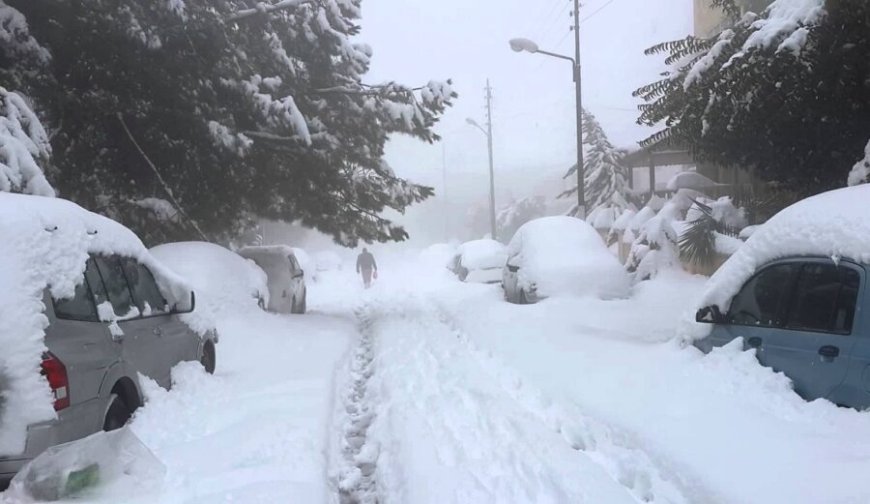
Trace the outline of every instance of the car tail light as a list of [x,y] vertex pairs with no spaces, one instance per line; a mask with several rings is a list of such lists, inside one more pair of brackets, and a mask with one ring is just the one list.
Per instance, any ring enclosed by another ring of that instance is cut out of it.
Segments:
[[54,395],[54,407],[55,411],[59,411],[70,406],[69,389],[69,385],[67,373],[65,365],[54,355],[49,352],[43,353],[43,360],[41,364],[41,374],[45,376]]

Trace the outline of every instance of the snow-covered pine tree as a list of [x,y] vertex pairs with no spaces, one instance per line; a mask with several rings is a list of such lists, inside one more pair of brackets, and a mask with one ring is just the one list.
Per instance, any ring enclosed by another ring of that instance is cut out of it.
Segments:
[[500,210],[496,217],[498,236],[501,241],[506,243],[511,240],[516,231],[524,224],[529,221],[546,215],[547,210],[546,199],[541,196],[530,196],[511,203]]
[[[398,178],[383,161],[384,144],[391,133],[404,133],[430,143],[438,139],[431,129],[455,95],[448,82],[433,82],[413,88],[395,83],[369,85],[364,80],[373,50],[358,41],[361,0],[303,0],[273,3],[238,0],[174,0],[167,2],[143,2],[136,0],[83,0],[77,3],[48,0],[4,0],[25,15],[32,35],[52,54],[48,79],[28,81],[34,99],[48,114],[56,160],[61,169],[57,186],[68,198],[131,224],[151,242],[205,235],[215,239],[231,235],[254,217],[300,222],[328,233],[342,243],[404,239],[406,231],[380,215],[387,207],[400,211],[432,194],[432,190]],[[140,225],[135,217],[143,211],[134,202],[153,197],[168,200],[181,216],[177,227],[163,221]],[[12,57],[13,67],[22,61]]]
[[[729,166],[753,167],[758,177],[803,196],[842,185],[846,174],[865,145],[870,127],[870,89],[866,84],[868,77],[867,55],[870,51],[870,4],[864,0],[776,0],[761,13],[747,13],[730,28],[710,39],[688,38],[653,46],[646,54],[665,54],[671,69],[663,78],[634,92],[647,101],[638,122],[651,126],[665,124],[665,128],[642,143],[646,146],[665,140],[690,145],[697,158]],[[732,0],[714,0],[719,6],[734,5]]]
[[36,195],[54,197],[56,193],[49,183],[40,167],[40,163],[47,163],[51,152],[48,137],[38,118],[23,97],[0,86],[0,191],[11,192],[19,192]]
[[[621,163],[621,159],[626,155],[625,151],[614,147],[610,142],[606,134],[600,124],[593,115],[584,109],[582,113],[582,124],[584,136],[584,173],[585,195],[587,215],[602,207],[610,208],[617,215],[630,206],[628,199],[629,192],[628,171]],[[559,197],[568,197],[576,195],[577,190],[576,186],[562,193]],[[575,163],[565,174],[564,178],[575,176],[577,167]],[[568,213],[574,214],[576,207]]]

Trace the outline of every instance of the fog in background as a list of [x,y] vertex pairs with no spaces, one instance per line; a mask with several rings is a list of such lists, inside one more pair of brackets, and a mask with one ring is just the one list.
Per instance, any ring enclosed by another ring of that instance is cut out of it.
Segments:
[[[420,247],[451,238],[461,240],[473,239],[468,220],[475,204],[485,210],[488,203],[488,169],[486,136],[465,122],[467,117],[485,125],[484,88],[489,77],[494,93],[493,116],[497,207],[527,196],[540,195],[552,199],[573,183],[561,177],[575,161],[575,124],[574,91],[570,63],[549,57],[511,51],[507,40],[517,37],[531,38],[544,50],[573,56],[573,34],[569,31],[572,0],[364,0],[361,41],[372,46],[374,54],[367,82],[376,83],[392,80],[415,87],[431,80],[451,78],[459,97],[435,129],[444,141],[431,145],[399,135],[387,145],[387,160],[399,176],[436,188],[436,196],[401,215],[387,214],[405,226],[412,238],[399,248]],[[581,8],[581,38],[584,107],[598,118],[614,145],[631,149],[655,130],[636,125],[638,100],[630,96],[633,90],[656,79],[664,67],[662,58],[644,56],[643,50],[658,42],[680,38],[692,33],[692,0],[586,0]],[[274,226],[272,238],[317,250],[334,247],[330,239],[314,232],[288,231],[286,226]],[[553,209],[567,208],[572,201],[561,201]]]

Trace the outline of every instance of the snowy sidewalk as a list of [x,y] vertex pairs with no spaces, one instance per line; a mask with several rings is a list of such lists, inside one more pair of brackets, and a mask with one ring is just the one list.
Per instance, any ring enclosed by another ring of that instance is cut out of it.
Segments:
[[[332,473],[339,478],[343,503],[441,503],[500,502],[575,503],[686,502],[678,481],[669,481],[642,450],[634,448],[609,429],[573,411],[554,416],[550,403],[518,381],[506,380],[477,353],[425,295],[397,291],[372,297],[360,313],[364,348],[358,352],[362,363],[353,370],[346,399],[343,450]],[[359,418],[366,419],[361,430]]]

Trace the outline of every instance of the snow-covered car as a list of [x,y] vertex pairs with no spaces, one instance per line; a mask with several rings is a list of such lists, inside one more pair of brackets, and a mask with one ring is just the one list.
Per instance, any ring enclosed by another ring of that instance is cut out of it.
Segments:
[[181,361],[200,361],[210,373],[214,371],[216,335],[213,322],[194,310],[195,296],[186,282],[154,259],[134,233],[118,223],[85,210],[65,200],[0,192],[0,299],[0,477],[3,485],[23,466],[51,446],[83,438],[101,430],[111,430],[123,426],[143,401],[140,376],[149,377],[167,389],[170,385],[170,370]]
[[525,224],[518,230],[507,247],[508,258],[503,269],[503,286],[506,300],[513,303],[525,304],[532,303],[551,296],[595,296],[605,299],[628,296],[630,288],[630,280],[626,272],[615,256],[608,250],[600,235],[587,223],[577,218],[561,216],[536,219]]
[[199,295],[198,301],[201,307],[208,305],[209,309],[216,312],[237,306],[258,305],[264,310],[269,301],[269,291],[266,273],[252,260],[244,258],[222,246],[206,242],[180,242],[165,244],[153,247],[150,251],[153,256],[191,284]]
[[312,282],[317,281],[317,267],[315,261],[308,252],[301,248],[297,247],[291,247],[300,266],[305,273],[306,282]]
[[808,400],[823,398],[840,405],[864,409],[870,407],[870,309],[870,300],[867,285],[870,272],[870,225],[866,217],[870,204],[870,186],[865,185],[821,194],[799,202],[782,211],[757,230],[709,281],[695,321],[712,325],[702,326],[694,345],[706,353],[741,337],[745,349],[755,349],[759,362],[785,374],[792,380],[795,392]]
[[272,245],[270,246],[255,246],[245,247],[237,251],[238,255],[251,260],[264,271],[267,276],[267,281],[269,296],[267,307],[270,312],[301,314],[305,313],[307,308],[307,290],[305,280],[305,273],[295,256],[291,247],[283,245]]
[[493,284],[502,282],[502,271],[507,258],[507,248],[502,244],[492,239],[483,239],[466,242],[459,247],[451,263],[451,269],[463,282]]

